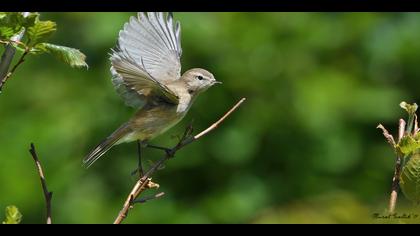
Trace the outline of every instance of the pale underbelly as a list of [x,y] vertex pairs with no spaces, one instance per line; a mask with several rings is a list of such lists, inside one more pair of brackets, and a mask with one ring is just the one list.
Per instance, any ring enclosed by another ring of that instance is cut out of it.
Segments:
[[164,133],[182,120],[185,115],[185,113],[180,114],[175,112],[163,112],[166,114],[162,114],[161,112],[149,112],[151,113],[146,113],[142,116],[140,115],[130,121],[132,131],[120,139],[116,144],[127,142],[131,142],[139,140],[145,142],[143,141],[148,141]]

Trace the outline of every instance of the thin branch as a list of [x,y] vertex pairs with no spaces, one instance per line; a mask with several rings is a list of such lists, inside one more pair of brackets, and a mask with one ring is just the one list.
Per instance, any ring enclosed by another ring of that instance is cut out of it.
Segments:
[[19,45],[23,48],[27,48],[27,45],[24,43],[20,41],[16,40],[8,39],[10,40],[0,40],[0,43],[3,44],[9,45],[10,44],[14,44],[12,43]]
[[19,66],[20,65],[25,61],[25,57],[27,56],[30,51],[29,47],[28,49],[27,47],[24,52],[19,59],[19,60],[7,74],[0,82],[0,92],[2,91],[3,87],[7,81]]
[[[396,161],[395,163],[394,174],[392,182],[392,185],[388,210],[389,208],[389,213],[392,214],[395,212],[396,204],[398,196],[398,195],[400,176],[402,165],[403,154],[401,152],[397,151]],[[403,137],[405,132],[406,122],[402,119],[400,119],[399,122],[398,143]]]
[[[6,47],[5,45],[5,50],[2,55],[0,62],[0,77],[2,80],[6,77],[13,59],[16,52],[16,48],[10,43],[7,43]],[[23,29],[19,34],[13,37],[12,37],[11,41],[18,41],[23,37],[24,31]]]
[[395,150],[396,144],[393,137],[382,124],[379,124],[377,127],[377,128],[382,130],[384,136],[387,140],[387,142],[392,146]]
[[184,133],[184,134],[180,141],[171,149],[166,152],[166,155],[153,165],[136,183],[129,194],[124,204],[122,209],[119,213],[114,222],[114,224],[120,224],[126,217],[130,209],[132,208],[136,198],[145,190],[152,187],[151,185],[157,185],[152,182],[150,176],[154,174],[166,161],[173,157],[178,150],[191,143],[197,140],[206,135],[216,128],[230,115],[246,100],[243,98],[238,102],[227,112],[218,120],[206,129],[195,136],[191,136],[192,126],[189,126]]
[[[7,44],[5,50],[2,55],[0,62],[0,80],[1,78],[0,85],[0,93],[5,82],[8,78],[6,76],[10,77],[10,75],[8,76],[8,72],[11,64],[16,52],[16,48],[14,48],[14,46],[10,44]],[[26,29],[22,29],[22,31],[16,35],[11,38],[10,40],[19,42],[23,37]],[[29,12],[22,12],[23,16],[26,17],[29,15]]]
[[51,224],[52,223],[51,212],[51,203],[52,195],[53,193],[48,191],[48,190],[44,174],[42,167],[37,155],[34,144],[32,143],[31,142],[30,147],[31,147],[29,151],[31,154],[36,166],[38,173],[40,177],[42,187],[46,203],[47,216],[47,220],[46,222],[47,224]]

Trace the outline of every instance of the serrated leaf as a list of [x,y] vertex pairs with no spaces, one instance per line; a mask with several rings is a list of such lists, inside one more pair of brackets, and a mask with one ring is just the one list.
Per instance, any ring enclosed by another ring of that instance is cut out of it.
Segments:
[[33,26],[28,28],[27,33],[31,45],[35,45],[39,43],[45,42],[46,39],[50,36],[56,31],[56,23],[51,21],[36,21],[34,25]]
[[420,141],[415,139],[411,136],[404,136],[398,144],[397,147],[404,155],[408,155],[420,148]]
[[417,154],[412,155],[406,163],[403,168],[402,171],[400,178],[400,186],[402,191],[406,198],[412,201],[417,204],[419,204],[420,202],[420,154],[416,153]]
[[6,40],[11,38],[13,36],[20,32],[20,28],[9,27],[5,26],[0,26],[0,39]]
[[3,39],[9,39],[21,31],[23,26],[22,23],[24,22],[24,18],[22,14],[18,12],[3,12],[1,13],[0,22],[0,38]]
[[48,53],[52,55],[56,58],[68,64],[73,67],[88,67],[87,63],[85,62],[86,56],[81,52],[77,49],[47,43],[38,44],[35,48],[41,51],[47,52]]
[[16,206],[12,205],[11,206],[7,206],[5,212],[6,218],[4,222],[3,220],[3,224],[18,224],[20,223],[22,218],[22,214],[20,213],[18,208]]
[[2,17],[0,17],[0,25],[3,26],[22,26],[22,25],[24,21],[24,16],[19,12],[2,12]]

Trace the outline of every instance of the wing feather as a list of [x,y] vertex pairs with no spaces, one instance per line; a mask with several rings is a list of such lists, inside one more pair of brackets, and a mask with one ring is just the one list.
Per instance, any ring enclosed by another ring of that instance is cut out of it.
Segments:
[[130,91],[134,91],[138,94],[138,98],[145,101],[156,98],[161,99],[174,104],[178,104],[178,99],[177,95],[172,92],[168,87],[158,81],[145,70],[144,70],[142,65],[138,64],[130,55],[123,51],[120,51],[116,54],[114,50],[114,54],[112,54],[111,59],[112,65],[111,70],[114,70],[122,81],[119,81]]
[[145,104],[147,99],[158,96],[169,102],[177,104],[178,100],[177,96],[163,84],[180,78],[180,74],[181,68],[180,59],[182,52],[180,40],[180,24],[178,21],[174,24],[172,14],[156,13],[138,13],[137,17],[132,16],[120,32],[116,49],[112,51],[111,58],[111,67],[112,81],[117,91],[125,101],[127,105],[137,108]]

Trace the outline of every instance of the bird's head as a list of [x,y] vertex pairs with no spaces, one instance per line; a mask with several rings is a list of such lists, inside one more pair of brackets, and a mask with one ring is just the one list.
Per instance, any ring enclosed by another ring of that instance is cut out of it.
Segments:
[[189,70],[184,73],[181,79],[184,81],[187,86],[188,90],[189,93],[195,95],[200,93],[206,90],[215,84],[221,84],[221,82],[215,80],[214,75],[209,72],[206,70],[199,68],[195,68]]

